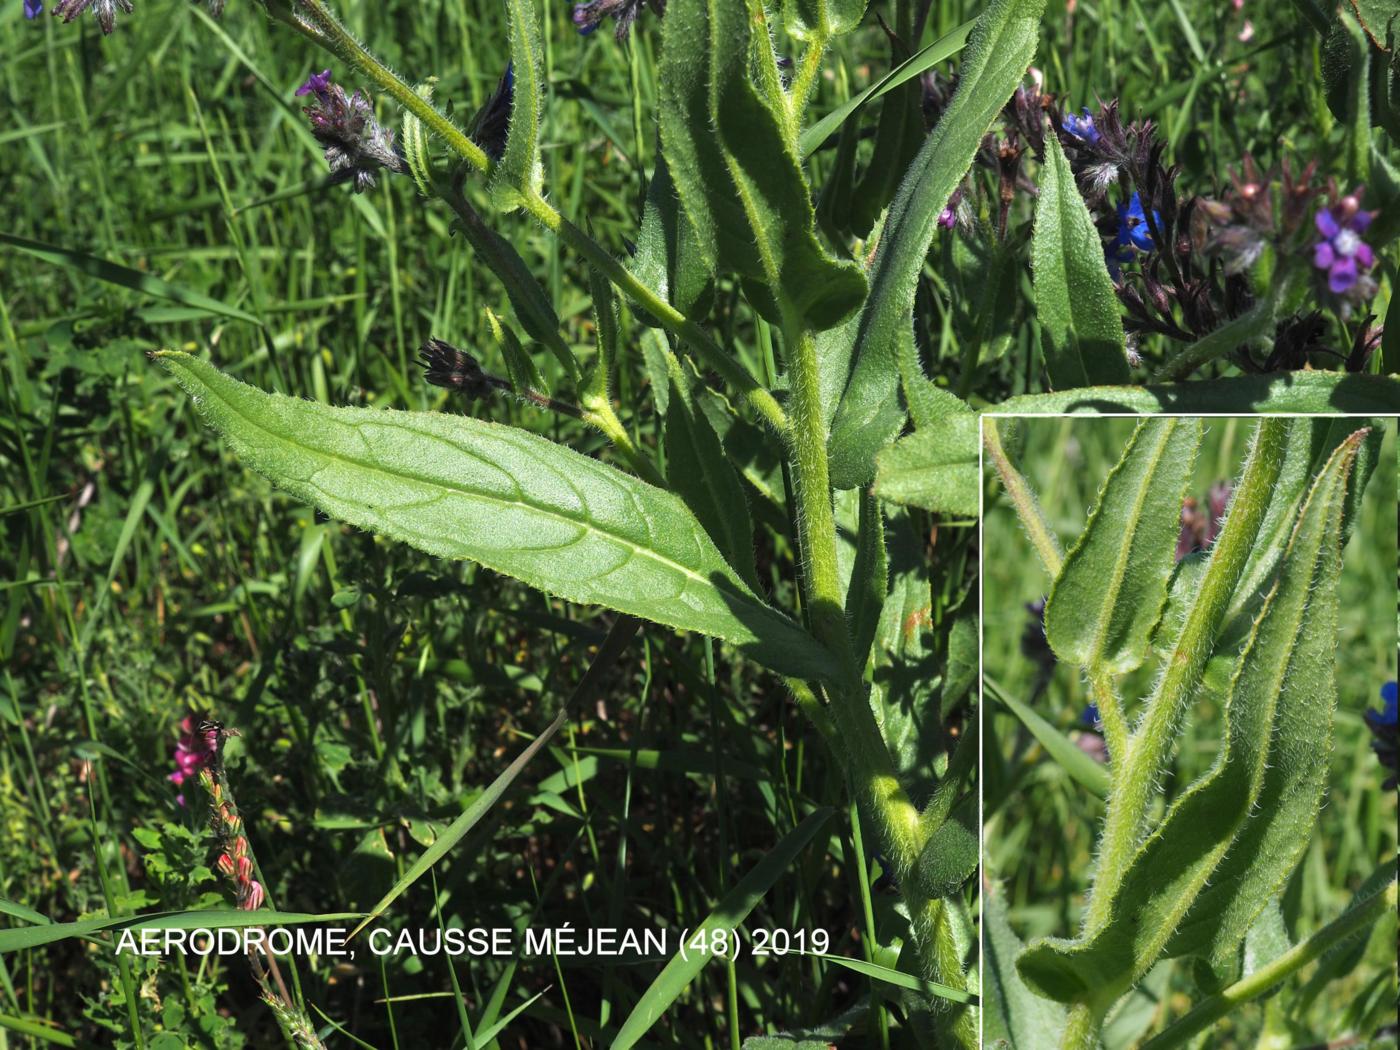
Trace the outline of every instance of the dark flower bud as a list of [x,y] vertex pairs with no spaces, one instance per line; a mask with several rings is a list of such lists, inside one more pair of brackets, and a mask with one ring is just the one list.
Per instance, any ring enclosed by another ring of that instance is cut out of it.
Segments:
[[431,338],[420,348],[419,355],[425,366],[425,378],[430,384],[459,392],[473,400],[488,397],[496,385],[471,354],[437,338]]
[[88,10],[92,10],[103,33],[110,34],[114,29],[117,10],[130,14],[134,10],[132,0],[58,0],[53,9],[53,16],[62,18],[66,24]]

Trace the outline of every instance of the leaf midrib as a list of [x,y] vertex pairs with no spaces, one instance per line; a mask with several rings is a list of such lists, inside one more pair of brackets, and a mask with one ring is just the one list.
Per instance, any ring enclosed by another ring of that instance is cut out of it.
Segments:
[[[237,415],[263,433],[312,454],[392,478],[406,478],[429,487],[440,489],[445,493],[474,498],[503,507],[525,507],[551,519],[587,530],[591,529],[602,536],[615,542],[662,565],[673,569],[690,579],[720,589],[718,583],[650,549],[592,522],[582,523],[566,516],[551,508],[544,507],[523,498],[514,501],[506,500],[488,494],[426,478],[411,471],[391,471],[381,465],[369,464],[355,458],[317,448],[291,437],[285,437],[249,415],[226,396],[217,392],[207,383],[202,382],[206,389]],[[777,616],[786,626],[794,626],[783,616],[764,603],[760,602],[745,588],[737,592],[739,597],[771,616]],[[476,458],[482,458],[478,454],[462,448],[446,438],[437,438]],[[720,576],[723,582],[732,586],[735,582],[726,576]],[[484,560],[470,556],[470,560],[486,565]],[[587,501],[574,489],[586,506]],[[273,394],[272,398],[289,396]],[[358,423],[345,424],[357,428]],[[568,476],[559,474],[566,481]]]

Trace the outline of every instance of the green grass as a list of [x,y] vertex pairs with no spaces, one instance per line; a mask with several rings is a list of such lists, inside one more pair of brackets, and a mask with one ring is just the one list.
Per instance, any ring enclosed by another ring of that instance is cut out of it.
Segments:
[[[1369,749],[1371,737],[1361,713],[1379,706],[1379,688],[1396,675],[1397,641],[1392,619],[1396,596],[1391,582],[1396,562],[1396,432],[1391,422],[1348,547],[1339,584],[1340,630],[1337,654],[1338,708],[1330,756],[1319,741],[1319,761],[1330,762],[1328,794],[1309,851],[1286,891],[1285,908],[1295,940],[1316,930],[1340,913],[1362,881],[1396,853],[1396,796],[1380,787],[1386,773]],[[1013,925],[1024,942],[1045,935],[1066,935],[1078,927],[1104,804],[1058,767],[1012,715],[993,704],[986,711],[984,860],[990,875],[1004,882]],[[1046,680],[1021,650],[1021,633],[1031,619],[1024,605],[1045,595],[1050,583],[999,486],[989,492],[984,530],[984,668],[1008,693],[1031,704],[1053,727],[1081,739],[1080,715],[1089,699],[1086,685],[1074,668],[1056,664]],[[1067,548],[1081,530],[1101,484],[1131,433],[1134,420],[1025,420],[1024,473],[1038,494],[1049,525]],[[1394,1001],[1393,928],[1381,923],[1364,962],[1285,1019],[1278,1005],[1257,1006],[1240,1009],[1210,1036],[1207,1046],[1252,1046],[1264,1031],[1302,1046],[1357,1033],[1359,1004]],[[1253,421],[1223,417],[1210,422],[1188,494],[1204,503],[1211,484],[1237,476]],[[1217,743],[1208,700],[1189,718],[1165,787],[1170,798],[1209,766]],[[1161,1000],[1154,1029],[1183,1012],[1197,995],[1187,966],[1166,962],[1147,979]],[[1123,696],[1142,697],[1158,668],[1152,661],[1126,679]],[[1133,720],[1140,709],[1130,702],[1125,713]]]

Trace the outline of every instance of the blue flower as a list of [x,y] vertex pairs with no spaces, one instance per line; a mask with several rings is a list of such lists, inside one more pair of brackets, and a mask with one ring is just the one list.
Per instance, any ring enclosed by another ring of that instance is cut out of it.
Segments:
[[25,17],[32,20],[42,13],[43,9],[42,0],[24,0],[24,4],[23,8]]
[[1379,713],[1369,712],[1377,724],[1387,726],[1396,726],[1398,718],[1397,713],[1397,681],[1392,681],[1386,683],[1379,692],[1385,704],[1383,711]]
[[[1121,251],[1133,248],[1146,252],[1154,250],[1155,244],[1152,238],[1146,215],[1138,193],[1134,192],[1128,205],[1118,205],[1118,224],[1117,244]],[[1154,224],[1160,225],[1160,215],[1155,209],[1152,218]]]
[[1082,109],[1083,117],[1078,116],[1072,113],[1066,113],[1063,119],[1062,126],[1065,133],[1088,144],[1093,145],[1099,142],[1101,135],[1095,126],[1094,119],[1087,108]]
[[1085,726],[1096,729],[1100,729],[1102,724],[1101,716],[1098,708],[1095,703],[1090,703],[1082,711],[1079,718],[1079,723]]

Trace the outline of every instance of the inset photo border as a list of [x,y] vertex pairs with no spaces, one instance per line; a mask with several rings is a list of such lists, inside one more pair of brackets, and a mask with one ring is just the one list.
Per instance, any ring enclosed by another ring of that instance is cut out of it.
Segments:
[[1366,1045],[1395,1035],[1396,854],[1397,468],[1396,420],[1346,417],[987,417],[982,420],[984,492],[981,537],[982,1044],[1011,1050]]

